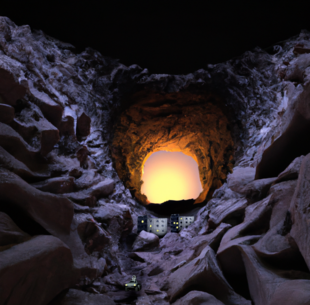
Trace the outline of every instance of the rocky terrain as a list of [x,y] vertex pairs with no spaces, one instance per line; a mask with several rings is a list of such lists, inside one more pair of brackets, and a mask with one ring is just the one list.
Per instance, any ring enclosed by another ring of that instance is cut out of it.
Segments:
[[[267,50],[257,48],[227,62],[212,65],[187,75],[150,75],[147,69],[134,65],[128,67],[89,48],[77,55],[73,46],[48,36],[41,31],[32,31],[28,25],[17,26],[6,17],[0,17],[0,304],[12,305],[127,304],[141,305],[158,304],[292,305],[310,304],[310,140],[310,33],[305,31]],[[164,205],[155,212],[149,209],[147,197],[140,193],[142,168],[150,154],[161,149],[185,152],[197,160],[203,191],[193,204],[182,206],[183,215],[195,215],[194,223],[179,233],[168,233],[162,238],[147,232],[137,233],[137,217],[142,214],[151,217],[170,217]],[[141,291],[124,291],[124,285],[134,274],[142,285]]]

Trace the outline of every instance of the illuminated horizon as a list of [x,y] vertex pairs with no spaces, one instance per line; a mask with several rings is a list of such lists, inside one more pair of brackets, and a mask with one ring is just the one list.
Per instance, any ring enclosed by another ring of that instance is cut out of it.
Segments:
[[150,157],[145,161],[142,177],[143,182],[141,189],[141,193],[146,195],[148,199],[151,203],[162,203],[169,200],[181,200],[196,199],[203,190],[200,182],[199,175],[198,165],[192,157],[188,156],[181,152],[174,152],[161,151],[151,154]]

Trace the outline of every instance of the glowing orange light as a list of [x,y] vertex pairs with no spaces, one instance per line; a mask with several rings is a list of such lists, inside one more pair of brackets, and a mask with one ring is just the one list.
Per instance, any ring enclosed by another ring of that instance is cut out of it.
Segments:
[[201,183],[199,177],[198,165],[192,157],[186,155],[181,152],[174,152],[160,151],[154,153],[146,160],[142,174],[142,179],[144,183],[142,184],[141,193],[146,195],[148,199],[151,203],[161,203],[170,200],[196,199],[202,190]]

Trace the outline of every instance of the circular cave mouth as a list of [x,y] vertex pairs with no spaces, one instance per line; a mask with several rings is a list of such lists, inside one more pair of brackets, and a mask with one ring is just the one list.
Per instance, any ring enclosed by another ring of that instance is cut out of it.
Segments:
[[140,204],[144,205],[148,209],[160,215],[167,215],[175,213],[184,213],[205,205],[216,189],[222,186],[233,166],[234,143],[230,132],[231,128],[228,120],[224,113],[223,102],[220,97],[213,93],[192,93],[188,92],[166,93],[161,93],[149,91],[142,91],[132,95],[125,100],[123,108],[114,127],[111,149],[114,166],[120,178]]

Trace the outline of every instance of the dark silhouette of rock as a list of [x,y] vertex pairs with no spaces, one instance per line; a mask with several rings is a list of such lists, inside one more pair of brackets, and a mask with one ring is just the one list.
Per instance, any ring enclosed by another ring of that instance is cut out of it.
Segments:
[[276,177],[272,178],[260,179],[252,181],[242,188],[241,193],[245,195],[248,201],[248,203],[252,203],[256,202],[260,200],[266,196],[272,184],[276,179]]
[[51,302],[47,305],[82,305],[86,304],[91,305],[114,305],[115,303],[112,299],[105,295],[98,295],[78,290],[74,289],[70,289],[69,291],[66,291],[58,296]]
[[28,82],[29,92],[31,97],[31,101],[37,105],[39,107],[46,118],[48,120],[57,128],[58,128],[61,122],[63,110],[63,107],[62,107],[50,98],[46,93],[38,91],[34,86],[32,81],[28,80]]
[[80,162],[80,166],[83,167],[85,167],[88,156],[90,154],[86,146],[84,146],[78,150],[77,153],[77,158]]
[[90,133],[91,121],[90,117],[85,114],[85,112],[82,112],[77,118],[77,128],[76,133],[78,136],[85,137],[89,135]]
[[74,191],[74,178],[72,177],[61,177],[59,178],[53,178],[40,182],[31,184],[31,186],[35,187],[35,188],[44,192],[49,192],[54,194],[58,194],[69,193]]
[[195,290],[190,292],[180,299],[173,303],[173,305],[180,305],[184,304],[193,305],[222,305],[225,303],[223,303],[217,299],[212,295],[209,294],[205,292],[199,291],[195,291]]
[[44,165],[40,167],[37,161],[41,159],[38,157],[39,151],[34,149],[27,144],[20,135],[9,126],[0,122],[0,145],[8,152],[18,160],[22,162],[26,165],[32,170],[37,170],[44,168]]
[[308,222],[307,220],[309,216],[309,203],[310,197],[307,195],[310,190],[310,180],[308,174],[310,167],[310,153],[303,158],[300,169],[297,186],[291,202],[290,209],[289,209],[292,215],[292,228],[290,233],[296,242],[300,251],[304,258],[309,268],[310,268],[309,228]]
[[293,161],[284,171],[280,173],[274,183],[277,183],[288,180],[297,179],[298,177],[299,172],[302,160],[303,160],[304,156],[300,156],[293,160]]
[[[0,228],[0,259],[5,256],[5,262],[0,264],[5,273],[0,272],[0,286],[5,288],[5,303],[45,305],[63,291],[53,302],[59,304],[134,303],[138,305],[179,303],[248,304],[307,304],[309,298],[308,193],[307,170],[310,148],[308,137],[310,130],[310,70],[309,63],[310,33],[305,31],[273,48],[272,52],[256,48],[226,62],[210,65],[187,75],[149,74],[148,70],[134,64],[128,67],[89,48],[80,53],[72,53],[73,46],[46,35],[41,31],[32,31],[28,25],[18,26],[6,17],[0,17],[0,212]],[[145,159],[158,150],[183,151],[197,161],[203,192],[196,198],[152,205],[141,192],[141,174]],[[168,217],[174,213],[195,216],[195,222],[178,233],[169,232],[157,242],[148,250],[136,232],[138,215]],[[124,284],[135,274],[143,285],[139,294],[124,291]],[[20,286],[18,276],[24,284]]]
[[18,77],[22,77],[24,68],[22,64],[15,60],[5,55],[0,54],[0,84],[1,82],[0,89],[0,95],[6,104],[12,105],[16,105],[16,101],[21,98],[26,94],[26,87],[20,84]]
[[4,246],[12,244],[16,244],[27,241],[30,237],[27,233],[23,232],[12,220],[7,214],[0,212],[0,246]]
[[251,302],[246,300],[234,292],[233,290],[225,279],[220,269],[217,264],[213,250],[208,245],[196,259],[181,267],[169,276],[169,284],[168,293],[170,296],[170,302],[172,302],[186,293],[191,290],[197,290],[198,287],[203,291],[213,294],[216,298],[225,303],[234,304],[250,304]]
[[283,304],[288,304],[286,305],[292,304],[301,305],[309,303],[310,297],[310,281],[308,280],[295,280],[293,281],[288,281],[282,284],[275,292],[271,298],[270,303],[268,304],[272,305]]
[[8,124],[14,119],[15,115],[15,111],[13,107],[9,105],[3,104],[0,103],[0,122],[7,124]]
[[35,104],[29,102],[28,107],[24,108],[11,124],[11,125],[24,139],[26,141],[36,148],[40,150],[42,156],[46,156],[54,147],[58,142],[60,138],[58,129],[54,126],[47,120],[46,120],[41,111]]
[[85,206],[91,207],[95,207],[97,202],[97,198],[90,193],[89,191],[85,190],[83,191],[68,193],[64,193],[63,196],[80,205]]
[[0,252],[0,288],[2,292],[0,296],[0,302],[4,304],[46,304],[52,300],[55,296],[65,289],[73,285],[77,282],[77,274],[73,268],[72,254],[67,246],[57,238],[52,236],[35,236],[30,240],[14,246],[4,251]]
[[67,199],[58,195],[51,194],[39,191],[25,182],[21,178],[7,170],[0,169],[0,195],[3,202],[2,204],[13,205],[17,207],[28,214],[48,231],[52,234],[56,236],[60,234],[67,234],[70,232],[70,228],[73,215],[73,204]]
[[24,178],[31,177],[36,177],[47,178],[48,174],[44,176],[44,174],[40,174],[32,172],[26,165],[18,160],[0,146],[0,163],[1,167],[5,168],[13,172],[19,176]]

